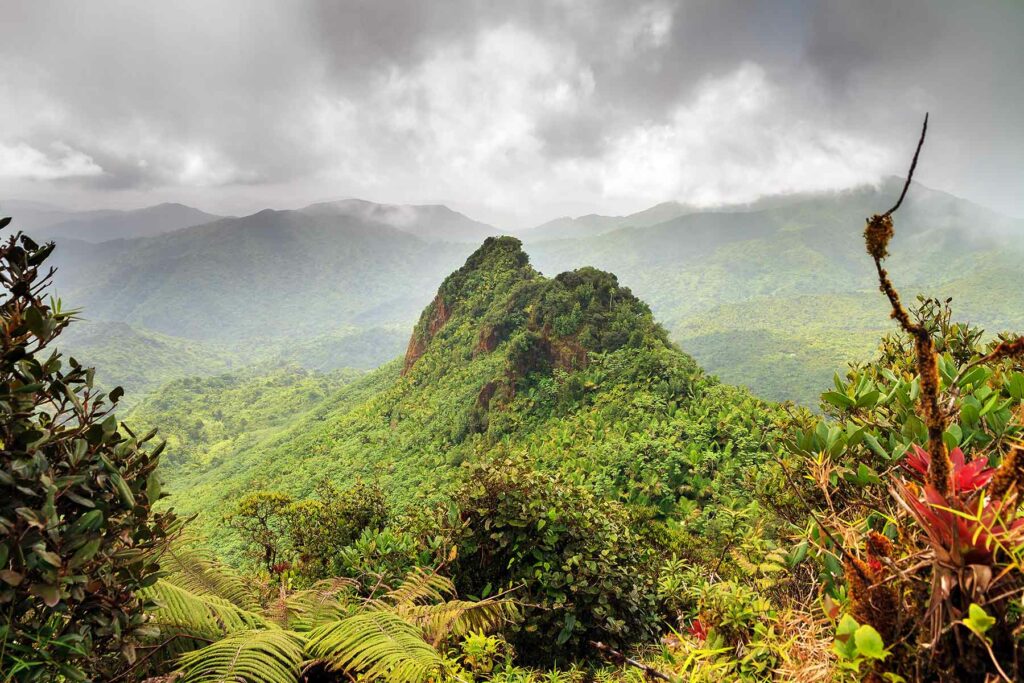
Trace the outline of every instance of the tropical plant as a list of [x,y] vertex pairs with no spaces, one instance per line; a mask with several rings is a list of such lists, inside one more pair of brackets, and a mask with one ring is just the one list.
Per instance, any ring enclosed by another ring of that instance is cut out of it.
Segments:
[[225,518],[228,524],[239,532],[251,560],[257,563],[268,573],[281,573],[283,566],[278,562],[285,554],[285,533],[286,523],[285,510],[294,504],[291,497],[280,492],[264,490],[255,490],[245,495],[235,503],[234,508]]
[[[42,270],[55,245],[39,245],[19,232],[0,245],[0,466],[0,669],[6,681],[38,681],[103,679],[136,657],[136,646],[150,633],[139,592],[158,580],[157,556],[176,520],[172,513],[154,513],[153,506],[162,495],[156,468],[163,445],[151,445],[155,432],[139,437],[118,423],[112,412],[123,392],[119,387],[106,394],[93,387],[93,370],[53,350],[53,343],[75,317],[57,300],[43,298],[54,271]],[[0,230],[11,221],[0,218]]]
[[301,572],[304,576],[316,579],[326,578],[337,572],[338,552],[354,542],[366,531],[375,532],[387,525],[390,512],[383,490],[378,485],[358,480],[351,486],[341,490],[326,479],[316,485],[313,497],[293,503],[282,509],[285,531]]
[[403,683],[419,682],[443,673],[448,662],[444,652],[467,634],[493,630],[515,616],[515,607],[509,600],[497,598],[474,601],[458,600],[451,581],[431,570],[415,569],[396,587],[381,586],[379,594],[364,599],[356,593],[354,582],[344,579],[325,580],[306,590],[286,591],[263,608],[255,604],[255,597],[233,571],[198,552],[177,552],[171,572],[147,591],[152,603],[152,623],[161,630],[155,638],[154,658],[165,670],[170,658],[158,651],[176,640],[176,667],[181,683],[231,680],[246,683],[294,683],[299,680],[346,680],[354,676]]
[[[1021,559],[1024,548],[1024,518],[1020,517],[1019,490],[1024,482],[1019,436],[1024,432],[1019,413],[1024,395],[1024,339],[1005,335],[985,344],[980,329],[953,322],[948,301],[919,298],[917,310],[907,310],[883,265],[894,230],[893,216],[910,186],[910,177],[893,209],[869,218],[864,234],[866,248],[900,331],[884,339],[875,363],[852,366],[845,379],[835,377],[835,390],[824,393],[822,406],[835,420],[810,422],[795,434],[791,447],[805,476],[795,482],[784,459],[782,466],[792,493],[811,514],[808,535],[822,564],[826,615],[836,619],[844,606],[849,613],[836,626],[844,644],[836,650],[843,667],[857,659],[847,637],[870,627],[880,640],[869,639],[866,659],[857,660],[855,669],[873,678],[923,677],[950,680],[1018,679],[1023,669],[1018,643],[1021,615],[1012,598],[1024,586]],[[994,621],[986,625],[984,638],[965,637],[977,624],[968,617],[972,604],[983,608]]]

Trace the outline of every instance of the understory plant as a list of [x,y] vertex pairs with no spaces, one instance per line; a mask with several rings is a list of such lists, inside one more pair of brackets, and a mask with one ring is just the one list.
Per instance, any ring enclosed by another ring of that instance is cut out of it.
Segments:
[[168,679],[183,683],[230,681],[241,683],[295,683],[299,681],[344,681],[356,678],[404,683],[449,678],[458,669],[457,652],[463,637],[490,633],[515,616],[516,608],[509,599],[497,598],[469,601],[457,599],[452,581],[429,569],[414,569],[396,586],[381,585],[371,597],[359,596],[354,581],[338,578],[323,581],[308,589],[292,591],[283,586],[277,596],[261,605],[257,592],[232,570],[200,552],[180,549],[168,553],[168,575],[148,589],[150,625],[158,631],[148,645],[147,663],[151,672],[172,671]]

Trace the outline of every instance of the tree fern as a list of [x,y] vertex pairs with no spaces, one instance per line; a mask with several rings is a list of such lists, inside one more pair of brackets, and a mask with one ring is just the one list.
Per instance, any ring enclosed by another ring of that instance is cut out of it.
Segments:
[[289,628],[303,633],[326,623],[340,620],[351,614],[350,593],[356,582],[349,579],[337,578],[318,582],[313,588],[296,592],[286,598],[282,617]]
[[166,572],[165,581],[172,583],[194,594],[216,596],[248,611],[259,610],[258,600],[240,576],[232,569],[210,556],[205,552],[194,548],[178,546],[170,548],[161,559],[161,568]]
[[455,595],[455,589],[450,579],[441,575],[430,569],[417,568],[410,571],[400,586],[387,593],[383,598],[392,605],[399,608],[403,606],[426,602],[443,601],[447,596]]
[[296,683],[300,675],[305,656],[302,637],[292,632],[279,629],[238,631],[206,647],[184,654],[180,660],[181,683]]
[[382,679],[394,683],[419,683],[442,667],[443,661],[437,650],[425,641],[421,629],[395,613],[371,610],[317,628],[309,633],[306,648],[311,657],[324,661],[333,670],[361,674],[368,679]]
[[245,610],[218,596],[191,592],[187,589],[165,580],[161,580],[143,591],[144,596],[155,604],[151,611],[154,624],[165,630],[171,629],[203,638],[218,638],[239,631],[273,627],[271,623],[258,613]]
[[515,604],[507,600],[487,600],[476,602],[452,600],[440,604],[428,605],[415,605],[398,610],[398,614],[421,629],[424,638],[436,646],[451,636],[463,636],[472,632],[493,632],[505,621],[516,615]]
[[508,600],[465,601],[444,599],[456,593],[450,580],[430,570],[417,569],[410,572],[402,584],[378,599],[360,600],[352,593],[353,581],[335,578],[282,598],[263,611],[245,609],[232,602],[226,595],[245,601],[251,596],[232,571],[202,556],[178,552],[170,577],[147,589],[147,597],[153,604],[153,623],[160,627],[167,656],[216,638],[213,643],[185,653],[178,661],[182,683],[245,682],[292,683],[298,680],[304,665],[319,663],[332,670],[395,683],[419,683],[442,668],[444,662],[437,648],[450,636],[492,629],[515,612]]

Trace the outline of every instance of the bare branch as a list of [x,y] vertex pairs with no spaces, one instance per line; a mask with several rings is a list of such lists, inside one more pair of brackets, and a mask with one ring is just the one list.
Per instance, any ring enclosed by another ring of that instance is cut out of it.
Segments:
[[926,136],[929,114],[926,113],[919,141],[901,193],[895,205],[883,215],[890,216],[900,207],[909,189],[918,161],[921,150]]

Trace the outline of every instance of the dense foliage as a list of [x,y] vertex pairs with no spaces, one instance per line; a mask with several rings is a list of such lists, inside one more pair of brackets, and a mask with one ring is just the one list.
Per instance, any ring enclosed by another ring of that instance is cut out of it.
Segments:
[[464,593],[482,595],[495,591],[513,590],[514,597],[529,606],[522,621],[510,632],[510,639],[525,662],[568,662],[590,650],[590,640],[605,640],[618,647],[650,639],[658,628],[654,599],[654,552],[632,528],[628,511],[620,505],[603,501],[589,490],[536,471],[524,463],[506,460],[472,466],[466,483],[455,499],[464,528],[457,534],[458,555],[451,569]]
[[[0,303],[0,615],[0,670],[8,681],[100,680],[136,657],[135,648],[150,634],[140,592],[158,578],[157,555],[175,518],[171,513],[154,513],[153,506],[162,494],[156,468],[162,446],[151,447],[152,434],[140,437],[119,426],[111,412],[123,391],[116,389],[105,395],[93,386],[93,371],[53,351],[53,343],[74,317],[56,301],[43,299],[50,276],[44,269],[53,244],[40,246],[18,232],[0,245],[0,282],[5,288]],[[11,221],[3,218],[0,229]]]

